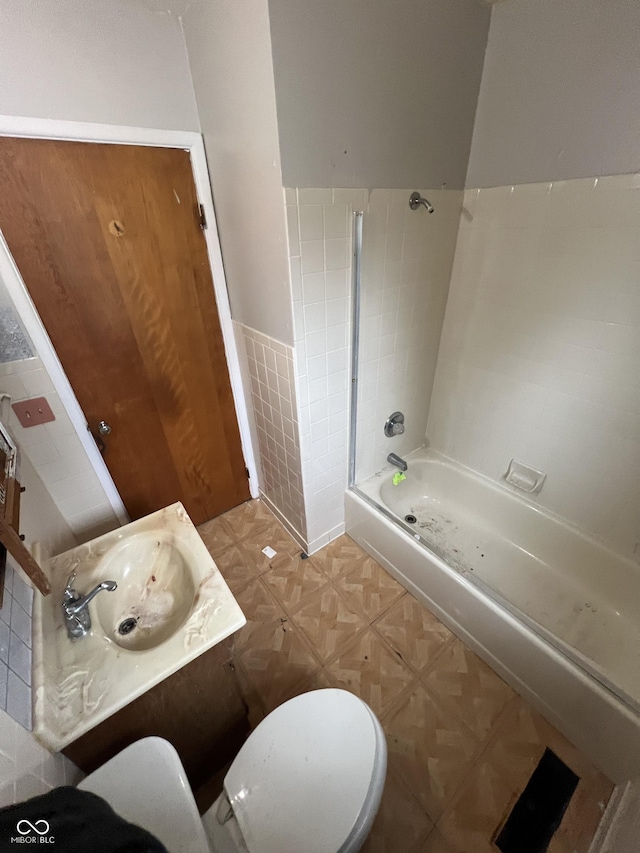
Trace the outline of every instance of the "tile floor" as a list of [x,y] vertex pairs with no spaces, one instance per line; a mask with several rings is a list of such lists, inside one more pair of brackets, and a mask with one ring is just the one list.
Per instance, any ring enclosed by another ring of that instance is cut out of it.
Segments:
[[[492,842],[548,746],[581,777],[579,785],[549,848],[549,853],[586,853],[614,786],[470,650],[347,536],[342,536],[309,559],[301,559],[299,547],[259,501],[251,501],[199,527],[199,531],[247,617],[247,624],[235,637],[235,664],[254,725],[282,702],[304,691],[330,686],[348,689],[364,699],[379,716],[388,739],[389,769],[381,808],[363,851],[373,853],[497,853]],[[278,553],[270,561],[261,551],[268,544]]]

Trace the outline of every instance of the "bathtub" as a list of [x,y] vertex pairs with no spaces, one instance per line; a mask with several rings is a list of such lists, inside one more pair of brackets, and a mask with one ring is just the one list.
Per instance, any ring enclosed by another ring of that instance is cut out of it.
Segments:
[[485,478],[432,451],[419,450],[407,456],[407,479],[393,486],[392,478],[397,469],[386,469],[345,494],[347,533],[431,609],[615,781],[620,782],[640,775],[640,567],[504,486]]

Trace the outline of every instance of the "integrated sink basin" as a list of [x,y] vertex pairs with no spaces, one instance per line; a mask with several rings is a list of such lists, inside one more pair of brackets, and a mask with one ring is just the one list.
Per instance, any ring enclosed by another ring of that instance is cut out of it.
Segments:
[[178,542],[163,530],[151,530],[136,534],[121,541],[107,552],[96,567],[97,574],[106,579],[115,580],[118,586],[114,593],[100,594],[95,601],[95,611],[97,618],[93,625],[94,631],[100,626],[106,636],[122,648],[134,651],[142,651],[155,647],[171,637],[185,622],[192,610],[196,595],[196,588],[192,572]]
[[[247,621],[181,503],[177,503],[57,556],[44,565],[53,589],[49,597],[36,596],[34,606],[33,678],[34,682],[34,735],[49,749],[59,751],[185,665],[242,627]],[[82,595],[104,580],[116,580],[117,590],[101,592],[88,603],[92,629],[82,638],[69,639],[62,611],[63,589],[74,571],[76,590]]]

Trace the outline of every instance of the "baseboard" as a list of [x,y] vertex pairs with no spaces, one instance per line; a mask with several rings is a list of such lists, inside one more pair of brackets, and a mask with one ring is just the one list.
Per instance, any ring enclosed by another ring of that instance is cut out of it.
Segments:
[[307,540],[289,521],[278,508],[260,489],[259,492],[259,499],[263,501],[265,505],[279,522],[280,522],[299,545],[305,553],[309,553]]

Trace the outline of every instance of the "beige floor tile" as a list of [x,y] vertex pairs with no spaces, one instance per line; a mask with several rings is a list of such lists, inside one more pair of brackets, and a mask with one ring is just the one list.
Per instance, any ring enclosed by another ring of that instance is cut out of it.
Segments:
[[[299,555],[302,551],[300,546],[276,520],[272,519],[270,523],[254,537],[250,537],[240,542],[240,547],[257,562],[267,568],[271,565],[275,565],[289,557]],[[277,552],[275,556],[271,558],[266,557],[261,550],[268,546]]]
[[581,779],[549,849],[561,853],[587,853],[590,844],[612,790],[613,785],[549,724],[518,697],[499,727],[481,760],[471,773],[438,824],[442,833],[464,853],[473,853],[493,850],[489,843],[502,826],[528,782],[546,748],[551,748]]
[[287,620],[266,627],[254,634],[250,645],[236,656],[237,663],[257,692],[266,710],[275,708],[292,695],[297,686],[310,679],[319,668],[318,664],[297,629]]
[[311,557],[312,562],[326,574],[329,578],[334,579],[340,575],[354,568],[356,564],[364,559],[368,555],[348,536],[343,534]]
[[425,683],[432,692],[445,700],[481,740],[485,738],[497,721],[506,705],[515,695],[514,691],[489,667],[459,640],[455,639],[442,653],[424,679]]
[[489,759],[504,763],[511,757],[518,755],[528,759],[527,771],[518,796],[524,787],[547,746],[579,776],[580,780],[555,837],[556,846],[565,841],[573,853],[586,853],[604,812],[614,786],[592,763],[550,724],[518,698],[507,718],[497,731],[490,747]]
[[378,716],[384,715],[398,695],[415,681],[415,676],[402,662],[387,649],[374,631],[369,629],[341,651],[337,657],[327,663],[326,668],[338,687],[349,690],[364,700]]
[[423,686],[419,685],[402,703],[388,714],[383,723],[387,736],[390,763],[417,798],[431,819],[437,821],[476,760],[481,748],[477,739],[458,718],[431,696]]
[[232,531],[226,524],[222,516],[217,517],[204,523],[197,528],[199,534],[211,555],[215,558],[222,552],[235,544],[235,539]]
[[422,846],[418,848],[418,853],[461,853],[458,848],[451,846],[436,828],[432,832]]
[[420,672],[429,666],[446,645],[454,639],[454,635],[429,611],[410,595],[405,595],[389,609],[374,623],[374,627],[404,660]]
[[259,577],[239,590],[233,593],[247,620],[247,624],[234,635],[236,649],[244,648],[247,644],[251,642],[254,634],[263,627],[277,620],[286,619],[286,614],[273,595]]
[[284,608],[290,610],[303,603],[316,593],[329,584],[328,578],[307,559],[302,561],[298,556],[276,564],[263,575],[263,580],[267,585]]
[[234,544],[215,556],[215,562],[232,592],[237,591],[240,587],[244,586],[250,581],[255,579],[260,573],[259,566],[253,561],[248,559],[243,553],[239,546]]
[[370,622],[406,593],[407,591],[396,581],[375,561],[368,556],[349,572],[339,577],[336,581],[338,588],[343,591],[352,604],[363,611]]
[[291,612],[291,617],[295,623],[304,633],[321,660],[325,662],[335,654],[360,631],[366,627],[366,621],[338,593],[332,586],[328,586],[299,608]]
[[226,527],[230,530],[236,541],[241,541],[250,538],[257,543],[261,538],[261,534],[275,522],[274,516],[269,512],[260,500],[250,500],[227,512],[221,517]]
[[[308,678],[294,686],[290,692],[283,696],[279,704],[304,693],[310,692],[316,690],[336,687],[328,672],[323,668],[321,668],[316,671]],[[270,711],[274,709],[271,707],[266,710]]]
[[362,849],[362,853],[413,853],[420,848],[419,845],[432,830],[433,824],[409,790],[392,771],[388,771],[386,782],[380,807],[371,831]]
[[481,761],[472,771],[461,790],[438,823],[438,828],[444,837],[461,853],[496,853],[492,841],[508,816],[521,792],[514,783],[512,774],[503,772],[502,768],[490,761]]

